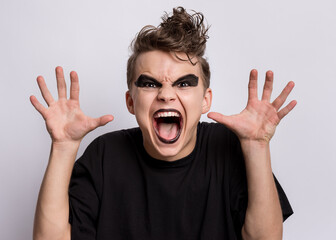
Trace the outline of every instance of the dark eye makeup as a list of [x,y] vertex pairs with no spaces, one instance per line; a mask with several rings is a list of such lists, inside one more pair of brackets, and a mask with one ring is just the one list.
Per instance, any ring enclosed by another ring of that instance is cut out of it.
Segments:
[[198,77],[193,74],[189,74],[181,77],[173,83],[173,86],[184,87],[194,87],[198,85]]
[[146,87],[151,88],[161,87],[163,85],[155,79],[146,75],[140,75],[139,77],[134,83],[137,87],[144,88]]
[[[142,88],[158,88],[162,87],[162,84],[160,82],[153,78],[149,76],[145,75],[141,74],[138,79],[134,82],[135,86]],[[188,87],[194,87],[198,85],[199,78],[193,74],[190,74],[183,76],[176,80],[172,85],[174,87],[176,86],[181,88]]]

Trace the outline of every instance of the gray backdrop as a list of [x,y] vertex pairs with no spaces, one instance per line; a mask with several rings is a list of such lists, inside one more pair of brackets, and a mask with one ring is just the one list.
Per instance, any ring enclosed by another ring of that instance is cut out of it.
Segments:
[[[0,217],[0,239],[30,239],[37,196],[49,155],[50,141],[43,120],[29,102],[29,95],[34,94],[42,101],[36,82],[37,75],[44,76],[51,91],[57,97],[54,68],[59,65],[63,66],[67,75],[73,69],[79,73],[81,88],[81,106],[85,113],[94,116],[111,113],[116,117],[113,122],[89,134],[82,143],[79,155],[96,136],[109,131],[137,126],[135,119],[126,109],[124,95],[126,90],[125,67],[129,52],[128,47],[136,32],[146,24],[159,25],[161,14],[179,5],[203,12],[211,26],[207,52],[212,71],[211,86],[214,94],[212,110],[228,114],[240,112],[246,104],[248,75],[251,68],[259,69],[260,84],[266,70],[270,69],[275,72],[274,94],[278,94],[288,81],[293,80],[296,86],[290,98],[298,100],[298,106],[281,123],[272,141],[272,161],[273,169],[291,201],[295,214],[284,224],[284,239],[290,240],[297,239],[311,240],[332,238],[336,224],[335,163],[335,152],[336,118],[335,107],[336,79],[335,75],[336,61],[336,4],[334,0],[311,1],[307,0],[209,1],[186,0],[182,1],[165,1],[135,0],[117,1],[59,0],[55,1],[35,0],[0,0],[0,88],[1,120]],[[204,115],[201,120],[209,121]]]

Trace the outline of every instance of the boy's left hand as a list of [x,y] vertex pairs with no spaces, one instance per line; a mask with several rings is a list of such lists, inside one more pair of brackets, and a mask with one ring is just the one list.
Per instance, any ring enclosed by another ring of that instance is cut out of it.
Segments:
[[275,132],[276,127],[284,116],[285,117],[295,106],[297,102],[293,100],[287,105],[284,108],[280,109],[283,104],[294,87],[294,82],[289,82],[278,97],[271,103],[270,100],[273,87],[273,71],[267,71],[263,92],[261,101],[258,98],[258,92],[257,85],[258,73],[256,69],[251,70],[248,88],[248,100],[246,108],[240,113],[235,115],[229,116],[214,112],[209,112],[208,117],[216,121],[225,125],[236,133],[241,142],[244,141],[254,141],[268,144]]

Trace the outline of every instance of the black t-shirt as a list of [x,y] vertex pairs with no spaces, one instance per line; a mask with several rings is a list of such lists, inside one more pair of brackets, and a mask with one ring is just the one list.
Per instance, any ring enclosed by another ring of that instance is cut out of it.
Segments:
[[[127,239],[146,240],[150,239],[161,240],[194,240],[241,239],[241,230],[244,222],[247,205],[247,184],[244,160],[238,138],[223,125],[215,123],[199,123],[197,131],[197,142],[193,152],[183,159],[171,162],[154,159],[147,154],[143,146],[142,135],[140,128],[117,131],[100,136],[90,144],[80,159],[75,163],[69,189],[71,235],[74,240],[97,239],[101,240],[106,239],[123,240]],[[279,195],[284,220],[293,213],[286,196],[276,179],[275,180]]]

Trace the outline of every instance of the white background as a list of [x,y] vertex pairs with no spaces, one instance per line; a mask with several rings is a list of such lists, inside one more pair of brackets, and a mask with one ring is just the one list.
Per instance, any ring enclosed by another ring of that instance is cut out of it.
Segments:
[[[266,70],[272,69],[275,74],[274,94],[279,94],[288,81],[293,80],[296,86],[290,98],[298,101],[297,107],[281,122],[272,141],[272,158],[273,170],[286,192],[296,213],[284,223],[284,240],[333,239],[336,224],[335,159],[336,112],[335,107],[336,83],[336,2],[332,0],[309,1],[302,0],[214,1],[197,0],[173,1],[128,0],[123,1],[91,1],[0,0],[0,102],[1,118],[0,151],[1,155],[0,180],[0,239],[31,239],[34,213],[40,184],[47,164],[50,146],[50,140],[42,119],[29,102],[29,96],[34,94],[42,101],[36,82],[37,75],[43,75],[53,94],[57,97],[54,68],[59,65],[64,67],[67,76],[72,69],[79,73],[81,88],[81,107],[89,116],[99,116],[103,114],[114,114],[115,121],[89,134],[82,143],[79,155],[96,136],[109,131],[137,126],[134,117],[127,112],[124,99],[126,88],[126,62],[129,55],[128,47],[135,34],[146,24],[158,25],[164,11],[172,12],[172,8],[180,5],[203,12],[211,27],[206,55],[211,65],[212,74],[211,85],[214,94],[212,110],[228,114],[240,112],[244,108],[247,98],[247,83],[250,69],[255,68],[259,70],[260,88]],[[202,120],[209,121],[204,115]]]

